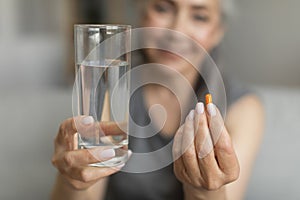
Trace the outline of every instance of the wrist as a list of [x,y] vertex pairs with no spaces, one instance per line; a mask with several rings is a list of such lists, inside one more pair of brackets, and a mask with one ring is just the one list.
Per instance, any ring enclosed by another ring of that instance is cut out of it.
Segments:
[[89,197],[87,189],[77,189],[73,186],[71,184],[64,176],[59,173],[58,173],[56,178],[56,182],[53,189],[51,197],[51,199],[55,200],[64,199],[64,200],[71,199],[75,200],[80,198],[77,197]]
[[195,187],[189,184],[183,184],[183,187],[185,200],[222,200],[226,200],[226,191],[225,186],[222,187],[216,190],[208,190],[202,187]]

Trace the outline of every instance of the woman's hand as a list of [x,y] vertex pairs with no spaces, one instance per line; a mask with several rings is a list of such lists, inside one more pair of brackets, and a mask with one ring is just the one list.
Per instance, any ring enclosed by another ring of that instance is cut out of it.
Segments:
[[192,191],[217,190],[226,184],[235,181],[239,175],[239,164],[229,135],[225,127],[221,114],[215,105],[210,102],[205,109],[203,103],[197,103],[195,110],[191,111],[187,117],[185,122],[178,130],[174,138],[173,151],[173,155],[175,160],[174,165],[174,172],[177,178],[183,183],[185,188],[192,188]]
[[115,173],[121,169],[124,165],[117,166],[117,167],[106,168],[92,167],[87,165],[111,159],[115,156],[115,150],[105,147],[99,147],[91,149],[77,149],[77,129],[88,130],[89,129],[94,130],[94,122],[92,117],[79,117],[77,118],[71,118],[66,120],[61,124],[57,135],[55,139],[55,151],[52,160],[53,165],[56,167],[64,178],[74,189],[81,190],[86,189],[94,184],[101,179]]

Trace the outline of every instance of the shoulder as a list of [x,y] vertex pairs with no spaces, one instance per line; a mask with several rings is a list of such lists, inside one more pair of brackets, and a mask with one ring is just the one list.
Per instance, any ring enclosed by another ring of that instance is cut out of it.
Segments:
[[230,107],[237,102],[237,101],[250,94],[254,94],[254,92],[248,87],[242,83],[236,80],[228,79],[224,79],[224,84],[227,97],[227,103],[228,107]]
[[248,93],[240,98],[231,105],[228,110],[228,115],[230,115],[232,113],[240,114],[240,116],[242,116],[246,114],[253,114],[251,115],[259,114],[263,114],[264,107],[261,99],[256,94],[252,93]]
[[264,121],[264,108],[263,104],[261,100],[256,94],[252,93],[248,93],[237,100],[229,107],[226,117],[225,121],[228,129],[247,128],[253,129],[254,128],[260,129],[263,127]]

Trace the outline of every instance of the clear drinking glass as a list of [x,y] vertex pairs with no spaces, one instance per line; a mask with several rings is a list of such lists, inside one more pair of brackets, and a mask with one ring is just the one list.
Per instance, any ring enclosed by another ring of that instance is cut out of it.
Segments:
[[94,123],[83,129],[79,121],[75,122],[78,132],[78,149],[88,149],[103,146],[114,149],[116,154],[115,157],[107,161],[91,164],[93,166],[115,166],[126,162],[128,155],[128,129],[130,85],[130,77],[129,73],[131,65],[130,59],[131,29],[129,25],[74,25],[75,45],[76,78],[73,93],[73,115],[81,120],[83,116],[89,116],[93,117]]

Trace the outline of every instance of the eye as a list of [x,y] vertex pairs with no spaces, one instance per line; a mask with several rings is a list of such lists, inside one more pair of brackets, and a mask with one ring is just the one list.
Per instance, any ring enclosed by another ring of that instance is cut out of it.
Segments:
[[209,21],[209,17],[207,15],[203,15],[195,14],[197,15],[193,15],[193,19],[196,21],[207,22]]
[[170,11],[171,9],[170,5],[169,5],[166,3],[158,3],[154,5],[155,12],[156,11],[159,13],[165,13]]

